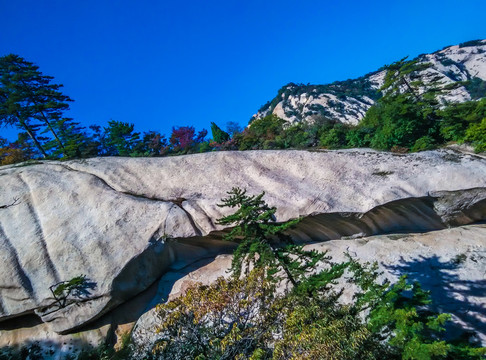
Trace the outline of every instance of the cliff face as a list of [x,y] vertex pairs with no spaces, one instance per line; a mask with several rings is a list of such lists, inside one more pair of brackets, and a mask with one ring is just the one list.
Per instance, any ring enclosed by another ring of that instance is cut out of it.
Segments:
[[[290,123],[305,122],[311,122],[324,118],[352,125],[358,124],[366,112],[380,96],[379,88],[383,85],[383,81],[385,74],[385,70],[379,70],[356,79],[341,81],[326,85],[303,85],[289,84],[280,89],[277,96],[261,108],[253,118],[258,119],[270,114],[274,114]],[[483,91],[477,91],[486,79],[486,39],[448,47],[431,54],[424,54],[417,57],[418,63],[430,63],[431,67],[419,73],[418,78],[426,83],[432,78],[445,85],[457,82],[463,82],[462,86],[450,91],[443,97],[443,101],[456,102],[462,102],[486,96]]]
[[[131,323],[162,299],[178,291],[175,283],[186,275],[211,263],[218,254],[229,253],[233,245],[220,240],[224,229],[215,222],[226,213],[217,205],[232,187],[246,188],[252,195],[264,191],[266,202],[278,208],[277,219],[283,221],[301,216],[305,218],[290,234],[303,241],[338,240],[330,244],[361,243],[356,238],[390,232],[424,232],[469,224],[486,218],[486,161],[478,156],[443,150],[404,155],[361,150],[315,152],[303,151],[270,151],[222,152],[163,158],[103,158],[64,162],[42,162],[31,165],[0,168],[0,258],[0,330],[2,341],[12,344],[26,337],[65,339],[60,335],[75,332],[90,334],[95,330],[104,336],[120,324]],[[69,298],[65,308],[57,304],[49,287],[83,274],[89,280],[85,293]],[[486,251],[486,237],[474,237],[475,245],[461,245],[460,236],[469,234],[464,230],[456,239],[446,256],[453,257],[465,251]],[[420,254],[417,243],[409,255],[406,240],[397,248],[389,244],[389,265],[404,255],[411,259]],[[382,261],[376,246],[362,258]],[[435,256],[440,249],[438,245],[427,250],[427,256]],[[477,279],[465,271],[461,276],[472,284]],[[220,274],[218,265],[213,265],[215,271],[211,279]],[[358,259],[362,256],[358,246],[356,252]],[[485,265],[482,260],[478,265],[482,270]],[[382,243],[390,242],[390,238],[383,238]]]

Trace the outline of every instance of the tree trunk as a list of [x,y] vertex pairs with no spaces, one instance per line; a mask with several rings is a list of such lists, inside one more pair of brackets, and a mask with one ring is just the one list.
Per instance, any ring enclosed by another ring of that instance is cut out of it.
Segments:
[[31,131],[29,127],[25,127],[26,130],[28,134],[34,142],[34,143],[36,146],[41,152],[44,158],[47,158],[47,154],[40,143],[38,141],[35,137]]
[[[49,121],[42,110],[39,110],[42,117],[44,121],[58,143],[60,147],[63,151],[64,156],[65,154],[65,149],[61,141],[52,127]],[[33,103],[37,106],[37,104],[33,99]]]
[[[51,125],[49,121],[42,110],[39,109],[39,111],[44,121],[53,135],[56,140],[63,151],[63,155],[65,153],[65,149],[62,143],[54,130]],[[33,96],[31,98],[32,103],[37,107],[38,106],[39,106],[37,102],[35,100]],[[22,84],[27,87],[29,86],[24,82],[26,81],[21,80]]]
[[412,88],[410,84],[405,77],[404,75],[402,78],[402,80],[405,84],[410,92],[417,102],[421,101],[420,100],[420,97],[416,94],[415,90]]
[[41,152],[44,158],[47,158],[48,155],[47,154],[40,143],[38,141],[34,135],[30,128],[25,122],[26,121],[21,120],[19,116],[19,122],[21,125],[26,131],[30,137],[33,141],[36,146]]
[[43,118],[49,129],[55,138],[59,145],[63,151],[64,156],[65,154],[65,149],[61,141],[52,127],[49,121],[42,110],[40,110],[40,112]]

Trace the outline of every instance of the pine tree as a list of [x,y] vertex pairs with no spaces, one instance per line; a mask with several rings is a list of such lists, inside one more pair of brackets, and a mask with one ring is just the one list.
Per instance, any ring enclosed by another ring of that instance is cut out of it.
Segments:
[[384,83],[380,89],[380,90],[385,92],[385,96],[400,93],[404,93],[412,95],[417,100],[419,100],[420,93],[417,85],[423,85],[423,83],[415,77],[424,70],[430,67],[429,63],[419,64],[418,60],[408,61],[406,57],[399,61],[395,62],[390,65],[385,66],[386,74],[385,73]]
[[58,130],[58,134],[60,141],[64,144],[62,149],[56,148],[56,143],[55,139],[50,142],[55,149],[53,153],[55,157],[59,156],[63,153],[65,158],[85,158],[99,155],[99,144],[93,136],[90,136],[82,126],[71,118],[61,118],[53,124],[54,128]]
[[113,120],[108,121],[108,127],[104,128],[105,134],[105,139],[107,147],[107,155],[129,156],[133,152],[135,148],[140,142],[140,133],[134,131],[134,124],[125,123]]
[[302,245],[295,244],[291,237],[284,232],[296,225],[301,219],[295,219],[282,223],[278,223],[275,216],[276,208],[270,206],[263,200],[264,192],[258,195],[248,196],[245,191],[237,187],[228,192],[229,197],[222,199],[222,204],[218,204],[219,207],[225,207],[238,208],[234,213],[218,220],[218,224],[234,226],[230,232],[225,236],[225,240],[237,242],[238,246],[233,255],[232,270],[234,276],[239,277],[244,268],[247,274],[251,267],[265,268],[270,279],[277,281],[283,279],[279,273],[283,273],[283,277],[291,283],[295,290],[310,293],[315,291],[341,275],[347,265],[333,267],[331,272],[323,271],[317,274],[313,274],[319,262],[326,262],[330,263],[326,253],[321,253],[314,250],[304,250]]
[[0,58],[0,124],[16,126],[26,132],[44,157],[48,157],[48,152],[41,142],[38,132],[43,128],[44,132],[51,133],[58,149],[63,153],[65,149],[55,125],[62,117],[64,111],[69,109],[68,103],[72,101],[68,96],[62,94],[59,90],[63,85],[51,83],[53,77],[44,75],[39,71],[39,67],[17,55],[11,54]]
[[216,143],[220,144],[225,142],[229,140],[230,138],[229,134],[218,127],[218,125],[213,122],[211,122],[211,130],[213,139]]

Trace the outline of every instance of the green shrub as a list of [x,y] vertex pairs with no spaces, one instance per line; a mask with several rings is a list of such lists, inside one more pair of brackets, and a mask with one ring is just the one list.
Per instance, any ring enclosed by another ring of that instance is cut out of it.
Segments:
[[250,126],[237,136],[237,141],[239,146],[239,150],[261,149],[265,148],[272,148],[276,137],[282,134],[283,128],[286,123],[285,121],[272,114],[260,119],[257,119],[251,122]]
[[464,140],[468,142],[471,142],[474,147],[475,152],[482,152],[486,151],[486,117],[479,123],[471,124],[466,131],[465,135]]
[[374,130],[363,126],[361,127],[356,127],[349,130],[346,134],[346,140],[349,147],[366,147],[370,146],[370,141],[374,134]]
[[307,131],[307,127],[301,123],[285,128],[276,138],[276,147],[280,149],[295,148],[306,148],[312,145],[311,134]]
[[438,112],[440,127],[440,133],[444,140],[449,141],[456,141],[463,142],[467,128],[473,123],[479,123],[486,115],[486,99],[478,101],[472,101],[461,103],[450,104]]
[[342,148],[347,146],[346,132],[347,130],[344,125],[340,124],[336,124],[333,128],[326,132],[321,135],[320,140],[320,145],[331,149],[335,149]]
[[412,152],[416,152],[428,150],[431,150],[437,147],[434,139],[429,136],[425,136],[418,139],[417,139],[415,143],[411,149]]

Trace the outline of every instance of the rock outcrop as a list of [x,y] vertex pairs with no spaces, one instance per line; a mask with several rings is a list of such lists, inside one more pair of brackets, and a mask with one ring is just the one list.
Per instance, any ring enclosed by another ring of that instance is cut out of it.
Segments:
[[[259,119],[270,114],[274,114],[292,124],[300,122],[313,122],[320,119],[327,119],[347,124],[356,125],[364,116],[366,112],[380,96],[379,89],[383,84],[386,70],[378,70],[357,79],[352,79],[325,85],[299,85],[291,83],[280,89],[277,96],[265,105],[252,118]],[[433,80],[437,81],[445,86],[452,83],[463,82],[460,86],[447,92],[443,99],[449,102],[462,102],[476,99],[485,96],[484,91],[479,94],[476,90],[478,84],[483,84],[486,80],[486,40],[478,40],[444,48],[431,54],[424,54],[417,57],[418,62],[422,64],[427,63],[432,64],[429,68],[420,72],[417,77],[426,84]]]
[[[5,167],[0,169],[0,317],[0,332],[11,332],[32,319],[52,333],[62,334],[103,328],[108,324],[130,323],[173,291],[174,277],[162,287],[157,281],[170,269],[181,277],[214,259],[217,254],[228,253],[232,245],[221,241],[221,235],[225,230],[216,221],[229,210],[216,206],[232,187],[246,188],[252,195],[264,191],[266,202],[278,208],[277,217],[280,222],[301,216],[305,218],[291,234],[302,241],[319,241],[360,237],[391,232],[423,232],[472,223],[486,218],[486,161],[479,157],[450,150],[443,150],[403,155],[364,150],[337,151],[269,151],[223,152],[164,158],[101,158],[66,162],[44,161],[35,164]],[[49,287],[83,274],[90,281],[84,293],[70,299],[64,308],[57,304]],[[401,249],[389,247],[390,261],[409,252],[404,241]],[[364,258],[372,259],[378,249],[372,248]],[[435,247],[427,254],[434,257]]]

